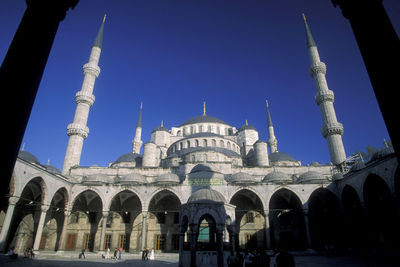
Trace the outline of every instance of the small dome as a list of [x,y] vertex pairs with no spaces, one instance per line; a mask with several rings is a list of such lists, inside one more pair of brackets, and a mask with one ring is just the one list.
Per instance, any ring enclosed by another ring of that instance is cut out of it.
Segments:
[[187,203],[200,202],[225,202],[225,199],[223,195],[217,191],[216,191],[212,189],[204,188],[196,191],[190,196],[187,202]]
[[155,182],[159,184],[162,183],[169,184],[173,183],[174,184],[178,184],[180,181],[179,176],[175,174],[171,173],[167,173],[159,176],[155,179]]
[[140,154],[134,153],[130,152],[132,153],[127,153],[122,155],[114,162],[111,164],[113,165],[124,162],[136,162],[138,164],[142,162],[142,156]]
[[239,132],[245,130],[253,130],[257,131],[255,127],[251,125],[246,124],[246,125],[241,126],[238,131]]
[[372,157],[370,161],[373,161],[384,157],[390,154],[394,153],[394,151],[393,147],[386,147],[382,149],[381,149],[375,153]]
[[313,171],[308,171],[308,172],[301,174],[298,179],[298,182],[303,183],[311,183],[323,180],[325,180],[325,178],[321,175],[323,174]]
[[271,162],[286,161],[291,161],[296,162],[296,161],[293,157],[286,153],[282,152],[274,152],[269,154],[269,159]]
[[121,183],[122,184],[142,184],[146,183],[146,179],[143,175],[136,173],[131,173],[124,176],[117,178],[117,182]]
[[191,171],[190,172],[190,173],[205,172],[218,172],[215,167],[212,166],[208,164],[200,163],[193,167]]
[[292,179],[290,175],[282,172],[276,171],[275,171],[268,174],[263,178],[262,182],[266,183],[270,182],[277,183],[285,183],[292,182]]
[[53,174],[61,174],[61,172],[55,167],[51,165],[46,164],[46,165],[43,166],[46,170],[47,171]]
[[19,151],[18,156],[19,158],[29,162],[36,163],[36,164],[40,164],[39,160],[32,154],[28,152],[24,151]]
[[187,125],[198,123],[217,123],[224,124],[229,126],[229,124],[228,124],[222,120],[218,118],[211,116],[205,116],[201,115],[203,116],[198,116],[190,119],[186,121],[178,127],[181,127]]
[[169,133],[169,131],[166,127],[162,126],[160,126],[156,128],[151,132],[153,133],[157,131],[164,131]]
[[234,174],[231,177],[230,182],[235,183],[255,183],[256,181],[256,179],[254,177],[247,173],[241,172]]
[[359,161],[353,165],[350,170],[351,171],[357,171],[362,169],[365,168],[365,163],[363,161]]

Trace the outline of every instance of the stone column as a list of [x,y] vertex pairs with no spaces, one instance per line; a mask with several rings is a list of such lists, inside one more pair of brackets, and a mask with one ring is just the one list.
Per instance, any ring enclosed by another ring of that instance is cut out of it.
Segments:
[[307,241],[308,248],[311,248],[312,246],[311,236],[310,234],[309,223],[308,214],[309,216],[308,211],[308,209],[304,209],[303,211],[304,217],[305,226]]
[[180,235],[179,240],[179,267],[183,267],[183,257],[184,243],[185,235],[185,231],[181,229],[179,235]]
[[5,251],[6,247],[6,243],[10,226],[11,225],[11,221],[13,217],[14,212],[16,203],[18,202],[18,198],[16,197],[10,197],[9,200],[9,204],[7,210],[6,216],[4,220],[2,229],[0,235],[0,251]]
[[191,233],[190,231],[191,237],[191,241],[190,246],[191,254],[190,267],[197,267],[196,258],[196,250],[197,236],[198,226],[194,224],[193,223],[190,227]]
[[269,214],[269,210],[264,210],[265,228],[265,233],[266,247],[268,250],[271,249],[271,236],[270,229]]
[[147,231],[146,222],[147,224],[147,211],[142,211],[142,249],[145,248],[146,248]]
[[39,221],[38,225],[34,242],[33,250],[36,251],[40,250],[39,249],[43,229],[45,221],[46,214],[48,209],[48,206],[41,206],[41,212]]
[[221,230],[217,230],[216,234],[217,240],[217,249],[218,247],[217,256],[217,261],[218,267],[224,267],[224,261],[223,244],[223,231]]
[[100,239],[99,251],[104,251],[104,245],[105,233],[107,221],[109,213],[109,211],[103,211],[103,216],[102,227]]
[[65,245],[66,231],[68,222],[68,218],[71,213],[71,211],[66,211],[68,210],[64,211],[64,220],[61,234],[59,242],[59,246],[58,251],[66,250],[65,249]]

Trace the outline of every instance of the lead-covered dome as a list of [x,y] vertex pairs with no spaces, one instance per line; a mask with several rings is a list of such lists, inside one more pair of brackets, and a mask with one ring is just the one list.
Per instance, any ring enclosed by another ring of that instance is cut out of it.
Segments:
[[181,127],[187,125],[199,123],[217,123],[224,124],[229,126],[229,124],[222,120],[218,118],[212,116],[202,115],[203,116],[198,116],[187,120],[178,127]]
[[215,190],[207,188],[203,188],[196,191],[190,196],[187,202],[187,203],[200,202],[225,202],[225,199],[223,195],[219,192]]
[[135,163],[138,167],[142,162],[142,155],[135,153],[129,152],[131,153],[127,153],[120,156],[116,161],[112,163],[112,166],[123,163]]
[[247,173],[243,172],[239,172],[232,175],[229,181],[232,183],[243,184],[255,183],[257,182],[255,178],[251,175]]
[[301,174],[298,179],[298,182],[303,183],[313,183],[320,182],[326,180],[322,174],[318,172],[314,171],[308,171],[308,172]]
[[38,161],[37,157],[30,153],[25,151],[19,151],[18,156],[18,158],[22,159],[26,161],[38,164],[40,164],[39,159]]
[[292,179],[290,175],[282,172],[277,171],[273,171],[265,176],[262,181],[262,182],[267,183],[288,183],[292,182]]

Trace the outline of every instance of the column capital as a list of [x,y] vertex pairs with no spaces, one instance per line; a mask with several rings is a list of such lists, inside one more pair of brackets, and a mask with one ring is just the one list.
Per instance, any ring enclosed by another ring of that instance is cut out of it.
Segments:
[[42,213],[46,213],[49,209],[49,206],[45,205],[44,206],[42,203],[41,208]]
[[64,216],[67,217],[73,212],[70,210],[64,210]]
[[19,198],[15,196],[10,196],[8,202],[9,200],[9,205],[16,205],[17,201],[18,203]]
[[103,218],[104,217],[108,217],[110,213],[110,211],[102,211]]

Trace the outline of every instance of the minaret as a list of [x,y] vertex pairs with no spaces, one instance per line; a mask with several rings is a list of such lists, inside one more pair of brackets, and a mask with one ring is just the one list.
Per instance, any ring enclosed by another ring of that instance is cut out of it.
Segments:
[[75,98],[77,105],[73,122],[67,126],[67,134],[69,138],[62,171],[62,174],[67,174],[72,166],[79,165],[82,150],[83,142],[89,134],[89,129],[87,126],[87,122],[90,108],[93,104],[95,100],[95,96],[93,94],[94,84],[96,79],[100,73],[100,69],[98,64],[102,47],[104,24],[106,16],[105,14],[103,20],[93,45],[88,63],[83,66],[84,80],[80,91],[76,93]]
[[323,124],[321,131],[323,136],[327,141],[331,160],[334,165],[342,165],[346,159],[346,156],[342,140],[343,130],[343,125],[337,121],[335,110],[333,105],[334,99],[334,94],[328,87],[325,75],[326,75],[326,65],[320,61],[318,50],[310,31],[304,13],[302,18],[304,19],[307,43],[307,48],[309,53],[311,65],[309,70],[311,75],[314,79],[314,82],[316,86],[317,92],[315,96],[315,101],[320,108]]
[[277,140],[274,134],[274,129],[269,109],[268,100],[266,100],[267,118],[268,124],[268,128],[269,138],[268,143],[270,150],[271,153],[277,152]]
[[142,109],[143,103],[141,103],[140,108],[138,120],[136,126],[136,131],[135,136],[132,142],[133,148],[133,153],[135,153],[140,154],[140,150],[143,143],[141,139],[142,127]]

